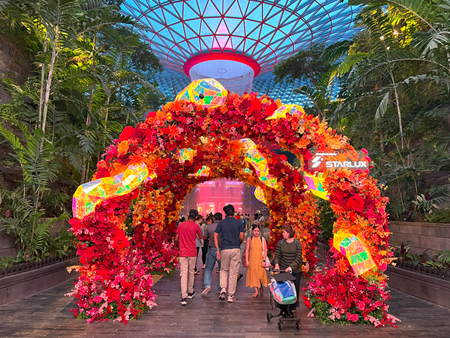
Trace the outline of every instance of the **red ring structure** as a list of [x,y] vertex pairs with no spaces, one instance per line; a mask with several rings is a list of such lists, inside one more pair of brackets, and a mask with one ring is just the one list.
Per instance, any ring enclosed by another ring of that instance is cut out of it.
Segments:
[[211,53],[201,54],[193,57],[187,60],[183,67],[184,73],[189,76],[189,72],[192,67],[200,63],[208,61],[219,60],[225,60],[239,62],[244,64],[252,68],[254,72],[254,78],[259,74],[261,70],[261,66],[257,62],[251,58],[244,55],[234,53],[216,52]]

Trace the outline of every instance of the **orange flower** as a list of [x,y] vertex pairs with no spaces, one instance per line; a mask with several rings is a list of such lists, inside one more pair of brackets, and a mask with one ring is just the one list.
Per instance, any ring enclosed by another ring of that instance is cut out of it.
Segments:
[[338,272],[339,273],[341,274],[345,274],[348,270],[348,261],[346,257],[344,259],[343,257],[338,259],[337,258],[335,265]]
[[128,141],[129,140],[124,140],[126,141],[122,141],[118,146],[118,155],[120,156],[126,154],[128,151],[129,146]]

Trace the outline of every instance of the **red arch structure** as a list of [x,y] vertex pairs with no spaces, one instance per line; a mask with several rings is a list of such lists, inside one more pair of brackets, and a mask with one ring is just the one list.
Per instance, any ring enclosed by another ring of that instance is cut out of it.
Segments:
[[[102,200],[88,216],[71,219],[72,230],[78,239],[77,247],[81,262],[79,279],[70,295],[77,297],[75,315],[89,320],[115,319],[126,322],[131,317],[138,317],[146,308],[154,306],[155,296],[151,290],[151,271],[173,271],[177,263],[173,237],[182,203],[186,195],[199,183],[219,178],[234,178],[263,189],[271,215],[269,222],[271,231],[270,246],[274,248],[281,236],[282,226],[287,223],[294,224],[296,236],[302,243],[304,260],[309,262],[311,279],[304,297],[306,305],[315,307],[318,318],[329,318],[331,309],[348,322],[371,322],[378,326],[392,321],[386,311],[386,301],[389,297],[383,272],[389,262],[387,216],[385,209],[387,199],[382,197],[374,179],[369,176],[369,170],[351,170],[343,166],[334,167],[332,163],[368,161],[366,156],[355,151],[346,138],[338,134],[315,116],[301,114],[288,114],[284,117],[269,119],[282,104],[266,96],[259,97],[254,93],[244,95],[228,94],[223,105],[215,107],[206,107],[197,102],[179,101],[168,103],[156,112],[149,113],[145,121],[133,128],[127,127],[122,134],[107,150],[105,160],[99,162],[94,180],[121,174],[131,165],[145,165],[151,176],[134,192]],[[307,164],[319,154],[327,154],[327,161],[315,166],[315,174],[320,173],[333,210],[337,217],[334,233],[348,233],[357,237],[374,261],[375,267],[357,276],[353,271],[346,255],[333,248],[333,264],[322,270],[316,270],[317,259],[314,254],[318,233],[318,209],[315,197],[306,188],[304,175],[314,170]],[[264,183],[246,159],[245,148],[240,140],[244,138],[251,139],[256,143],[259,151],[266,158],[270,174],[278,182],[272,188]],[[260,144],[269,144],[293,153],[301,162],[300,168],[293,167],[285,159]],[[193,157],[181,162],[175,152],[180,149],[192,149]],[[210,169],[208,177],[197,174],[206,167]]]

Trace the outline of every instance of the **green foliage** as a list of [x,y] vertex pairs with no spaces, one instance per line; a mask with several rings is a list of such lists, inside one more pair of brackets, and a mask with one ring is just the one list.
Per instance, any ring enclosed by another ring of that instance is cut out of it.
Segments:
[[447,251],[439,252],[432,260],[435,262],[442,268],[450,268],[450,250],[445,250]]
[[[148,110],[157,108],[164,98],[153,80],[154,75],[162,70],[160,62],[134,30],[147,28],[120,12],[120,1],[36,0],[12,1],[0,0],[0,33],[3,39],[9,39],[25,50],[29,51],[32,70],[28,79],[23,85],[19,86],[0,74],[2,87],[10,92],[11,100],[0,106],[0,144],[10,148],[7,158],[1,158],[1,165],[16,169],[19,165],[24,177],[19,189],[14,191],[0,190],[2,216],[6,210],[11,215],[0,218],[0,230],[13,235],[19,250],[18,258],[4,260],[6,266],[14,261],[37,260],[52,255],[63,255],[73,249],[73,236],[63,229],[55,239],[50,236],[50,230],[55,220],[67,218],[71,207],[70,197],[79,184],[89,180],[104,148],[118,137],[124,126],[137,124]],[[64,192],[55,193],[50,187],[59,178],[74,183],[70,186],[64,186]]]
[[329,202],[321,199],[318,202],[320,209],[319,218],[320,216],[319,225],[321,232],[319,236],[319,241],[327,241],[332,238],[333,234],[333,228],[335,221],[336,223],[337,218],[332,209]]
[[441,209],[435,210],[432,214],[426,215],[426,218],[428,222],[435,223],[450,223],[450,208],[445,208],[447,209]]
[[424,194],[421,194],[416,197],[416,201],[411,201],[417,206],[417,210],[424,213],[429,214],[433,213],[434,209],[439,209],[438,204],[446,201],[446,198],[442,196],[428,199],[426,197]]
[[399,261],[403,261],[412,263],[416,266],[421,265],[437,268],[446,269],[450,269],[450,250],[442,251],[438,251],[434,256],[430,257],[428,253],[430,249],[426,249],[424,252],[420,253],[414,254],[410,252],[411,247],[402,243],[391,243],[394,255]]
[[0,269],[4,269],[12,266],[15,264],[21,263],[22,261],[20,257],[19,258],[11,256],[0,256]]
[[404,243],[397,243],[393,242],[392,244],[391,242],[391,248],[394,253],[394,257],[396,257],[399,261],[403,261],[412,263],[416,266],[420,264],[424,264],[429,258],[429,257],[428,253],[430,249],[426,249],[421,253],[414,254],[410,252],[411,248],[409,245],[405,245]]
[[54,218],[43,218],[44,212],[40,211],[36,212],[34,207],[29,200],[23,197],[20,191],[8,191],[2,188],[0,191],[0,201],[1,205],[0,210],[1,214],[6,216],[0,218],[0,230],[13,237],[18,248],[19,253],[15,261],[32,261],[39,260],[52,255],[57,255],[61,257],[74,248],[73,244],[74,238],[73,234],[68,232],[64,229],[60,231],[59,236],[53,239],[50,234],[50,229],[55,221],[60,220],[66,220],[68,215],[64,214]]
[[308,80],[316,87],[323,73],[327,72],[330,68],[330,64],[324,61],[321,57],[326,45],[320,44],[313,44],[309,49],[301,51],[289,58],[281,62],[275,66],[274,71],[276,81],[286,80],[292,83],[295,79]]

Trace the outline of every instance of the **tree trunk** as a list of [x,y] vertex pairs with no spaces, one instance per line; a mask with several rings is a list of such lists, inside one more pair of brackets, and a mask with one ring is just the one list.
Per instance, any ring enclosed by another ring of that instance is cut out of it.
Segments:
[[82,168],[82,169],[80,181],[80,185],[85,183],[84,179],[85,177],[86,158],[83,155]]
[[383,143],[384,135],[383,131],[380,127],[380,149],[384,154],[384,141]]
[[38,122],[38,126],[41,127],[42,119],[42,114],[44,98],[45,75],[45,61],[48,43],[48,33],[45,34],[43,49],[43,60],[41,70],[41,77],[40,92],[39,111]]
[[401,149],[404,149],[404,141],[403,136],[402,121],[401,112],[399,102],[399,98],[397,88],[395,84],[395,79],[393,75],[392,70],[390,70],[390,76],[394,87],[395,101],[398,114],[399,123],[399,127],[401,139]]
[[59,34],[59,30],[57,26],[56,28],[55,41],[53,46],[52,47],[52,53],[51,60],[49,68],[49,72],[46,85],[46,90],[45,92],[44,103],[42,121],[42,129],[45,134],[45,132],[47,115],[49,102],[49,98],[50,96],[52,79],[54,67],[56,60],[58,52],[57,50],[58,46]]
[[86,175],[84,181],[87,182],[89,181],[89,172],[90,158],[89,158],[87,163],[86,170]]
[[399,123],[399,127],[401,139],[401,149],[404,149],[403,130],[402,127],[402,119],[401,112],[400,108],[398,94],[397,89],[398,88],[394,87],[394,91],[396,99],[396,106],[398,114]]
[[[93,100],[94,85],[91,84],[89,90],[89,97],[88,110],[88,114],[86,122],[86,126],[88,127],[90,125],[91,121],[92,108]],[[96,47],[96,43],[97,33],[94,33],[93,44],[93,50],[95,53]],[[91,72],[94,72],[95,61],[94,59],[91,66]],[[94,58],[94,54],[92,57]]]

